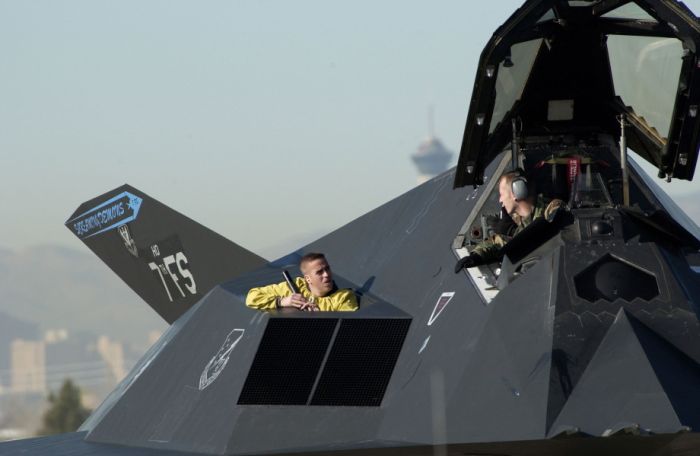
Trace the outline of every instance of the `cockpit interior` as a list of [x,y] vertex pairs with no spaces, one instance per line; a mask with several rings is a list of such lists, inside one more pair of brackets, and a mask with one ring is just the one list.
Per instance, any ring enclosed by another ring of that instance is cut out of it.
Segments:
[[[613,0],[609,1],[557,0],[525,3],[493,36],[481,54],[453,187],[483,187],[483,191],[475,191],[475,210],[466,219],[451,245],[459,258],[469,254],[477,244],[507,229],[507,218],[499,204],[498,178],[506,172],[520,169],[526,174],[531,192],[566,203],[568,220],[554,233],[525,236],[503,256],[503,261],[466,269],[486,302],[564,243],[580,246],[590,242],[610,251],[618,262],[625,262],[619,246],[653,237],[677,246],[696,246],[700,237],[696,226],[675,206],[629,156],[633,154],[658,168],[658,178],[692,180],[700,143],[700,92],[690,90],[700,84],[700,64],[697,56],[700,38],[697,18],[682,3],[656,0]],[[566,255],[576,257],[577,248],[570,247]],[[656,235],[644,237],[644,230],[652,230]]]
[[[490,302],[504,287],[524,274],[548,252],[568,241],[577,243],[622,240],[631,238],[639,234],[625,219],[635,213],[645,216],[657,212],[662,206],[645,181],[649,177],[631,160],[627,187],[629,201],[625,202],[625,191],[619,145],[613,138],[600,135],[586,140],[562,137],[556,139],[535,137],[522,141],[517,148],[504,151],[489,168],[491,175],[484,175],[484,190],[454,240],[453,247],[459,258],[469,254],[477,244],[490,238],[495,234],[503,234],[511,238],[513,222],[499,203],[498,177],[514,169],[521,170],[528,179],[529,194],[546,200],[559,199],[564,202],[568,219],[560,224],[557,238],[533,236],[530,245],[524,248],[523,254],[469,269],[468,274],[480,292],[485,302]],[[670,216],[666,229],[685,231]]]

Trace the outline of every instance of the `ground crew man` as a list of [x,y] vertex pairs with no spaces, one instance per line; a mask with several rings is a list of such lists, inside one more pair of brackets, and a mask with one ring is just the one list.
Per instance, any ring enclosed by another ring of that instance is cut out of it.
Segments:
[[358,305],[354,292],[349,289],[338,289],[333,281],[331,269],[324,255],[320,253],[308,253],[300,259],[300,269],[304,277],[299,277],[294,280],[299,293],[292,293],[286,282],[250,289],[246,298],[246,306],[261,310],[267,310],[287,308],[294,308],[305,311],[357,311]]

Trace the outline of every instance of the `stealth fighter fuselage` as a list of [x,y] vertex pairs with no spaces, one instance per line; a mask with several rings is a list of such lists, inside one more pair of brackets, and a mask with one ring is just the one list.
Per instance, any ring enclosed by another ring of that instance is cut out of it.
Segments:
[[[172,326],[74,435],[0,445],[0,453],[29,449],[31,454],[284,454],[293,453],[570,455],[575,454],[698,454],[700,446],[700,356],[700,231],[628,155],[628,147],[658,168],[660,178],[693,179],[700,132],[699,23],[683,4],[674,0],[594,1],[529,0],[494,34],[481,55],[458,166],[283,258],[270,263],[126,185],[82,204],[65,224]],[[324,252],[332,265],[338,287],[354,288],[361,308],[356,312],[260,312],[244,306],[249,288],[281,281],[283,269],[298,274],[297,261],[307,252]],[[532,192],[565,201],[568,209],[552,223],[533,224],[506,244],[500,260],[455,274],[453,264],[498,230],[498,176],[517,167],[527,173]]]

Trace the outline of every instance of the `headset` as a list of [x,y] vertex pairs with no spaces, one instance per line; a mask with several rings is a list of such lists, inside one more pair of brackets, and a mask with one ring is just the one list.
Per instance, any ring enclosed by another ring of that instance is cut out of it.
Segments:
[[520,174],[514,178],[511,185],[512,187],[512,191],[516,200],[521,201],[519,200],[524,200],[528,198],[528,182],[524,175]]

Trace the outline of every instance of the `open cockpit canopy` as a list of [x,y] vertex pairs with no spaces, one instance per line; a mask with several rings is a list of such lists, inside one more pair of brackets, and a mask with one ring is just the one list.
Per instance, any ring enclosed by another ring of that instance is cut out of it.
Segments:
[[513,123],[520,137],[571,137],[582,140],[604,134],[620,137],[620,115],[625,115],[626,127],[625,133],[628,146],[642,157],[659,168],[659,177],[692,180],[696,164],[700,137],[700,71],[698,57],[700,46],[700,26],[696,17],[683,3],[672,0],[528,0],[493,35],[481,55],[474,86],[455,179],[455,187],[483,184],[484,169],[513,139]]

